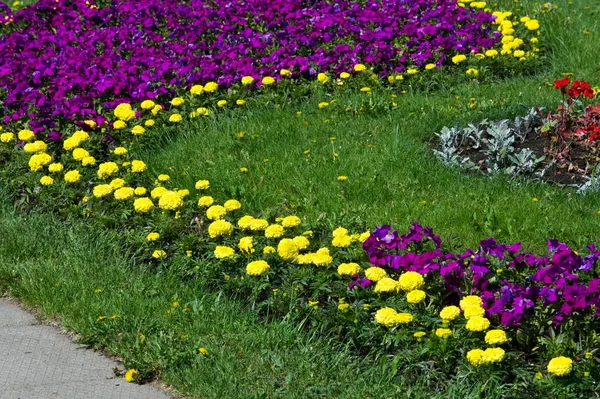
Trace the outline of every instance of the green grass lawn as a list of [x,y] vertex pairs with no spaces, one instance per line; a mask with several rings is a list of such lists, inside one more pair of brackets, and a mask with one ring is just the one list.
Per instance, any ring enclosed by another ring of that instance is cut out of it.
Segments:
[[[198,177],[211,180],[211,194],[221,201],[235,197],[242,202],[245,211],[256,216],[298,214],[310,225],[371,227],[389,223],[403,231],[413,220],[434,228],[450,246],[464,248],[492,235],[502,241],[522,241],[526,249],[540,251],[551,236],[578,247],[600,239],[599,195],[577,195],[574,191],[536,183],[468,175],[442,166],[430,152],[429,143],[443,126],[512,117],[526,110],[519,105],[555,107],[560,100],[556,91],[546,85],[567,71],[596,85],[600,84],[598,3],[591,0],[582,0],[571,3],[556,0],[557,9],[540,16],[546,51],[543,65],[535,75],[524,77],[488,78],[483,82],[442,83],[438,91],[408,90],[407,94],[374,88],[371,94],[349,92],[333,98],[318,90],[307,98],[294,99],[272,98],[269,103],[248,100],[247,107],[221,111],[212,116],[172,127],[156,127],[153,142],[135,150],[135,156],[146,161],[155,174],[168,173],[176,186],[191,189]],[[23,214],[13,210],[6,192],[0,191],[0,288],[26,302],[40,307],[43,317],[57,318],[65,328],[77,332],[84,341],[124,358],[128,368],[153,369],[162,381],[193,397],[316,397],[407,397],[424,398],[526,397],[523,380],[504,386],[498,380],[466,375],[436,387],[440,393],[431,393],[426,365],[416,365],[417,380],[396,374],[392,358],[358,357],[337,340],[311,333],[286,320],[267,321],[256,316],[242,298],[227,298],[219,292],[207,292],[202,282],[180,279],[177,263],[167,272],[129,263],[119,242],[119,233],[70,219],[65,222],[44,214]],[[527,15],[538,4],[530,0],[519,1]],[[385,110],[379,104],[385,101],[398,103],[394,109]],[[318,109],[318,102],[337,100],[327,109]],[[514,1],[498,1],[502,5],[516,10]],[[345,111],[347,106],[357,109],[362,105],[366,109],[357,113]],[[208,349],[208,357],[198,354],[199,346]],[[340,175],[349,177],[344,183],[337,180]]]

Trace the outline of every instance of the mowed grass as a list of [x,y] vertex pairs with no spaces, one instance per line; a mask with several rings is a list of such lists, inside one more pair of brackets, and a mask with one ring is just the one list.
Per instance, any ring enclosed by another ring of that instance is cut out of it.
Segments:
[[[577,195],[573,190],[556,188],[546,184],[510,182],[505,178],[472,176],[444,167],[431,153],[429,143],[443,126],[509,118],[526,112],[525,107],[541,106],[554,107],[560,102],[560,93],[547,85],[567,72],[600,85],[600,72],[595,45],[600,39],[597,3],[584,0],[568,6],[566,1],[557,1],[558,9],[541,15],[542,45],[547,48],[543,67],[536,76],[490,79],[483,83],[473,82],[446,86],[442,90],[427,92],[409,90],[405,95],[375,88],[370,95],[355,90],[334,98],[320,91],[305,100],[263,103],[248,101],[247,109],[230,109],[174,127],[158,127],[156,142],[139,155],[157,173],[169,173],[175,186],[192,188],[195,179],[204,178],[211,180],[211,194],[222,201],[231,197],[241,200],[246,211],[255,215],[296,214],[306,218],[309,224],[372,226],[391,223],[402,231],[414,220],[431,227],[460,246],[477,244],[478,240],[491,236],[503,241],[522,241],[528,249],[542,250],[548,237],[556,237],[578,247],[600,238],[598,195]],[[398,106],[389,111],[370,105],[393,100]],[[534,6],[532,1],[520,1],[524,9],[519,15],[527,15]],[[355,109],[361,105],[366,109],[358,114],[344,111],[347,105]],[[336,103],[318,110],[317,103],[336,99]],[[336,179],[341,175],[349,177],[345,183]],[[248,168],[247,174],[240,171],[241,167]],[[474,100],[476,108],[468,107]]]

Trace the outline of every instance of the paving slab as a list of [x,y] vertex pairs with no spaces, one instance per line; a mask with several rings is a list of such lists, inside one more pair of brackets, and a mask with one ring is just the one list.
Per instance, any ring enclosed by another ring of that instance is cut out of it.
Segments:
[[114,377],[113,369],[122,365],[84,346],[76,344],[67,336],[59,332],[53,327],[39,324],[34,317],[7,299],[0,299],[0,399],[150,399],[168,399],[172,397],[166,393],[151,385],[140,385],[128,383],[121,377]]

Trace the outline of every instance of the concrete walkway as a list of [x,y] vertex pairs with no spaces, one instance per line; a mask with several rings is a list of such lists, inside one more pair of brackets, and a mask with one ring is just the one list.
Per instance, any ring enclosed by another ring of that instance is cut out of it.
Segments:
[[112,369],[121,365],[83,346],[73,343],[69,337],[58,332],[55,328],[38,324],[34,317],[6,299],[0,299],[0,399],[114,399],[169,399],[169,395],[149,385],[142,386],[126,382],[124,378],[115,377]]

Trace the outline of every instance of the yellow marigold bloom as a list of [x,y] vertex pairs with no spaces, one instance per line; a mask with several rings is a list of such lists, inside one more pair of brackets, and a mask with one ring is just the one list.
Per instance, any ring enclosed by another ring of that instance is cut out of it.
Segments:
[[121,130],[127,127],[127,123],[121,120],[118,120],[113,123],[113,128],[116,130]]
[[466,70],[466,74],[468,77],[472,77],[474,78],[478,76],[479,75],[479,71],[476,69],[474,68],[470,68]]
[[216,246],[215,251],[214,249],[214,254],[217,259],[224,259],[235,255],[235,251],[233,248],[226,246]]
[[165,258],[167,255],[165,251],[163,250],[155,250],[152,255],[153,258],[158,259]]
[[190,89],[190,93],[193,95],[201,95],[204,91],[204,87],[201,85],[193,85]]
[[483,302],[481,298],[479,296],[473,295],[469,295],[460,300],[460,307],[463,308],[472,306],[481,307],[483,306]]
[[399,279],[399,287],[404,291],[411,291],[417,289],[419,289],[423,287],[425,283],[422,275],[416,272],[409,271],[402,274]]
[[456,56],[452,57],[452,61],[454,64],[458,64],[467,60],[467,57],[464,55],[460,54],[458,55],[454,55]]
[[297,236],[292,239],[300,251],[308,248],[310,244],[309,240],[304,236]]
[[350,74],[346,72],[341,72],[343,73],[339,73],[341,74],[339,75],[341,79],[346,79],[350,78],[351,75]]
[[128,150],[124,147],[116,147],[113,151],[114,154],[119,156],[124,155],[128,153]]
[[241,208],[241,203],[238,201],[234,199],[233,199],[226,201],[223,205],[227,212],[231,212],[237,210]]
[[567,357],[561,356],[560,357],[556,357],[550,360],[547,367],[547,371],[551,374],[558,376],[563,376],[567,375],[572,372],[573,364],[573,360]]
[[337,177],[337,180],[342,182],[347,181],[348,177],[344,175],[341,175]]
[[540,26],[538,21],[534,19],[532,19],[530,20],[525,22],[525,25],[528,30],[533,30],[531,31],[538,30]]
[[270,268],[267,262],[263,260],[257,260],[259,261],[254,261],[249,263],[246,267],[246,272],[248,275],[255,276],[260,276],[268,272]]
[[341,303],[339,304],[338,305],[338,310],[340,310],[342,312],[347,312],[350,306],[349,304],[345,303]]
[[245,236],[247,237],[243,237],[239,240],[238,247],[244,254],[251,254],[255,252],[255,250],[253,247],[253,237],[251,236]]
[[352,241],[351,237],[347,235],[343,235],[345,236],[338,236],[333,238],[332,240],[332,244],[334,247],[345,248],[349,247]]
[[138,372],[136,369],[129,369],[125,374],[125,378],[127,382],[129,382],[133,381]]
[[263,249],[263,254],[271,254],[276,252],[276,249],[274,247],[270,246],[265,246]]
[[148,241],[156,241],[160,238],[160,234],[156,232],[152,232],[148,234],[146,238],[147,240]]
[[372,90],[368,87],[363,87],[359,90],[362,92],[369,92]]
[[358,240],[362,243],[363,243],[369,238],[371,233],[369,232],[365,232],[361,234],[360,234],[358,238]]
[[183,98],[179,97],[176,97],[172,99],[170,103],[174,106],[176,107],[181,105],[184,104],[185,100]]
[[169,122],[176,123],[178,123],[182,121],[182,116],[179,114],[172,114],[169,118]]
[[38,140],[32,143],[28,143],[24,145],[23,149],[25,153],[33,153],[46,152],[47,148],[47,144],[40,140]]
[[202,347],[201,347],[198,349],[200,354],[204,356],[207,356],[209,354],[208,350]]
[[237,99],[236,101],[236,105],[240,105],[240,106],[245,104],[246,102],[245,100],[241,99]]
[[465,318],[467,320],[473,317],[479,316],[480,317],[484,315],[485,311],[482,307],[478,306],[467,306],[463,308],[463,314]]
[[151,100],[146,100],[142,102],[140,106],[141,106],[141,108],[145,110],[149,110],[155,107],[156,104]]
[[114,191],[114,196],[116,200],[118,200],[122,201],[132,199],[134,196],[134,189],[131,187],[123,187]]
[[53,163],[49,165],[48,164],[48,168],[49,172],[53,173],[57,173],[61,172],[64,168],[64,166],[60,163]]
[[283,76],[289,76],[291,75],[291,71],[286,69],[281,69],[280,71],[280,75]]
[[126,183],[124,179],[119,178],[115,178],[117,179],[114,179],[109,183],[112,188],[116,190],[117,189],[125,186]]
[[155,116],[163,109],[161,105],[156,105],[152,108],[151,113]]
[[141,173],[147,170],[147,166],[146,165],[143,161],[137,160],[133,160],[131,163],[131,172],[134,173]]
[[414,290],[409,292],[408,292],[406,297],[408,302],[412,304],[417,304],[423,302],[426,298],[426,294],[424,291],[420,290]]
[[395,327],[400,324],[398,318],[398,313],[392,308],[387,307],[377,310],[375,316],[375,320],[377,323],[386,327]]
[[413,337],[417,338],[418,339],[419,339],[425,336],[427,334],[424,332],[420,331],[413,333]]
[[72,153],[73,158],[77,161],[81,161],[84,158],[90,155],[89,152],[84,149],[80,148],[75,148]]
[[154,207],[154,205],[151,199],[146,197],[141,197],[143,198],[137,198],[134,202],[134,210],[138,213],[147,213],[151,211]]
[[136,125],[132,128],[131,133],[136,136],[141,135],[142,135],[146,132],[145,128],[140,125]]
[[179,197],[183,199],[185,199],[190,194],[189,190],[185,189],[181,189],[176,192]]
[[365,70],[366,70],[366,66],[362,64],[356,64],[354,67],[354,71],[357,72],[361,72]]
[[114,175],[118,173],[119,169],[118,165],[114,162],[106,162],[99,165],[97,173],[98,177],[102,179],[105,179]]
[[329,81],[329,77],[324,73],[319,73],[317,76],[317,80],[323,84],[325,84]]
[[482,356],[482,361],[484,364],[488,364],[501,362],[504,358],[505,355],[505,351],[501,348],[487,348],[484,352]]
[[81,160],[82,166],[91,166],[95,165],[96,161],[95,157],[89,156],[87,157],[86,157]]
[[434,68],[436,67],[435,64],[431,63],[430,63],[426,65],[425,64],[425,69],[428,70],[436,69]]
[[418,69],[412,68],[410,68],[406,71],[408,75],[414,75],[418,73],[419,72]]
[[48,186],[53,184],[54,183],[54,179],[52,177],[48,176],[44,176],[40,178],[40,184],[44,186]]
[[389,293],[394,293],[398,292],[399,286],[398,288],[398,283],[397,281],[393,279],[388,277],[385,277],[377,281],[374,291],[376,294]]
[[139,186],[141,187],[135,187],[134,194],[137,196],[141,196],[146,195],[147,191],[148,190],[144,187]]
[[154,199],[158,199],[164,195],[168,190],[166,188],[162,187],[155,187],[151,192],[151,197]]
[[74,183],[78,182],[81,178],[81,175],[79,171],[78,170],[74,170],[66,173],[65,172],[64,179],[67,183]]
[[525,56],[525,52],[522,50],[516,50],[515,52],[514,50],[513,56],[517,58],[521,58]]
[[195,184],[195,189],[198,190],[205,190],[209,188],[210,186],[210,182],[207,180],[198,180]]
[[214,220],[222,219],[226,216],[227,212],[227,211],[223,206],[219,205],[213,205],[208,208],[206,212],[207,219]]
[[170,178],[170,176],[166,174],[161,174],[159,175],[158,175],[157,179],[161,182],[165,182],[169,180]]
[[284,238],[279,243],[277,247],[277,252],[281,259],[287,262],[291,262],[298,257],[299,253],[298,248],[292,239]]
[[233,226],[230,222],[220,219],[211,223],[208,228],[208,231],[211,238],[215,238],[231,234],[233,230]]
[[273,224],[268,226],[265,230],[265,237],[268,238],[279,238],[284,235],[285,230],[284,230],[283,226],[282,226],[278,224]]
[[299,226],[302,222],[300,218],[297,216],[287,216],[282,219],[281,223],[283,227],[287,228],[291,228]]
[[238,227],[245,230],[251,229],[252,223],[254,221],[254,217],[253,217],[249,215],[245,215],[238,220]]
[[126,122],[131,120],[135,118],[135,113],[132,108],[130,104],[126,103],[122,103],[117,106],[114,110],[114,115],[119,119]]
[[223,106],[227,105],[227,101],[225,100],[220,100],[218,101],[217,102],[217,106],[220,107],[225,107]]
[[387,273],[384,269],[377,267],[369,267],[369,268],[365,270],[365,277],[370,280],[372,281],[376,281],[376,282],[386,277],[387,277]]
[[177,192],[171,191],[167,191],[160,197],[159,202],[159,208],[166,210],[178,210],[183,207],[184,203],[182,199]]
[[480,349],[473,349],[468,352],[466,356],[468,361],[473,365],[480,365],[484,363],[483,361],[483,357],[484,351]]
[[252,84],[256,81],[255,80],[252,76],[244,76],[243,78],[242,76],[241,83],[245,86],[247,86]]
[[254,231],[261,231],[266,229],[269,225],[268,221],[264,219],[254,219],[254,217],[250,223],[250,229]]
[[360,273],[361,269],[361,267],[356,263],[343,263],[338,266],[337,273],[340,275],[346,275],[351,276]]
[[440,311],[439,316],[445,321],[450,321],[456,319],[460,314],[460,309],[456,306],[449,306],[445,307]]
[[207,207],[211,206],[214,202],[214,201],[213,197],[209,196],[202,196],[198,201],[198,207]]
[[262,79],[262,84],[266,86],[271,85],[275,83],[275,79],[274,78],[270,76],[267,76]]
[[98,198],[102,198],[109,195],[113,193],[113,188],[108,184],[100,184],[102,185],[95,186],[93,189],[93,193],[94,197]]
[[35,135],[33,131],[26,129],[22,130],[20,130],[17,135],[18,139],[22,141],[28,142],[34,139],[35,137]]
[[210,110],[204,107],[198,107],[196,111],[199,117],[200,116],[206,116],[210,114]]
[[468,321],[466,325],[467,330],[474,332],[484,331],[488,329],[490,325],[490,324],[489,320],[483,317],[479,316],[472,316]]
[[438,328],[435,332],[436,336],[440,337],[441,338],[447,338],[451,336],[452,334],[452,330],[445,328]]
[[327,102],[321,102],[318,104],[318,108],[322,109],[328,107],[329,105],[329,103]]
[[486,333],[485,338],[485,342],[490,345],[498,345],[503,344],[507,342],[507,337],[506,333],[502,330],[495,329],[497,330],[490,330]]
[[311,263],[318,267],[326,266],[330,265],[333,261],[333,259],[329,253],[329,250],[326,248],[321,248],[314,254],[313,255],[311,259]]
[[31,171],[39,171],[45,166],[51,163],[53,161],[52,160],[51,156],[45,153],[39,153],[31,156],[28,163],[29,166]]
[[5,143],[9,143],[14,141],[15,139],[15,135],[12,133],[7,132],[9,133],[4,133],[0,134],[0,142]]
[[334,237],[347,236],[349,233],[350,232],[346,229],[342,227],[337,227],[332,233],[332,237]]

